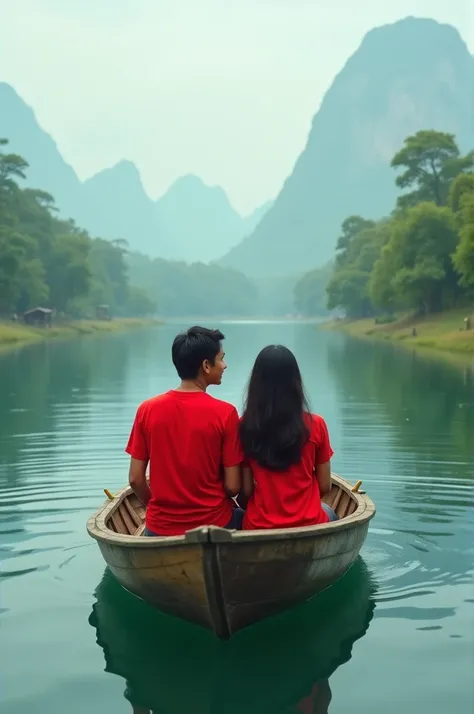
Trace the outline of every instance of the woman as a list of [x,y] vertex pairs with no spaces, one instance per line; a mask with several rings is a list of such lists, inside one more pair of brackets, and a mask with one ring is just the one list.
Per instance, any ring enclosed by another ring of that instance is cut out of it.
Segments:
[[246,403],[240,426],[240,434],[245,460],[243,475],[243,501],[248,503],[243,522],[243,529],[282,528],[308,526],[337,519],[335,512],[321,501],[321,497],[329,492],[331,487],[330,459],[333,454],[325,421],[319,416],[310,413],[305,395],[298,363],[290,350],[280,345],[271,345],[264,348],[257,357],[250,378]]

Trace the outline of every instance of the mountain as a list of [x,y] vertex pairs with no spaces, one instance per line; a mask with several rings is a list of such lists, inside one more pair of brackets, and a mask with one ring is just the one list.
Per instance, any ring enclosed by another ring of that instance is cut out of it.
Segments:
[[65,162],[52,138],[40,128],[32,109],[28,107],[11,86],[0,82],[0,137],[9,140],[8,150],[22,155],[30,165],[27,182],[30,186],[44,190],[52,194],[66,217],[73,216],[78,208],[78,195],[80,191],[81,184],[73,168]]
[[0,83],[0,137],[10,140],[9,149],[23,156],[30,165],[27,176],[27,185],[49,191],[54,197],[60,213],[65,218],[71,218],[93,235],[109,239],[126,239],[131,250],[167,259],[208,262],[218,259],[253,230],[270,204],[266,204],[247,217],[243,217],[235,211],[222,188],[208,186],[195,176],[185,176],[177,180],[160,200],[154,201],[147,194],[142,184],[139,172],[133,163],[125,160],[101,171],[84,182],[80,181],[72,167],[66,163],[52,138],[39,125],[33,111],[8,84]]
[[20,154],[29,162],[26,185],[45,190],[53,195],[61,216],[73,219],[93,235],[110,239],[125,238],[138,250],[151,246],[158,240],[159,232],[156,223],[154,205],[143,189],[137,169],[132,163],[124,161],[82,183],[71,166],[65,162],[55,142],[39,125],[33,111],[8,84],[0,83],[0,136],[9,140],[9,150]]
[[269,200],[263,204],[255,209],[251,214],[244,218],[244,226],[243,237],[250,235],[256,228],[262,219],[264,215],[268,212],[273,204],[273,201]]
[[80,225],[85,227],[95,235],[111,240],[118,238],[126,239],[132,249],[164,257],[167,249],[153,201],[149,198],[142,184],[138,170],[132,162],[123,160],[112,167],[104,170],[82,183],[80,207],[75,217]]
[[332,258],[341,222],[353,213],[377,219],[391,211],[396,198],[395,173],[390,167],[391,158],[402,145],[405,137],[422,129],[433,129],[455,134],[461,149],[467,151],[473,147],[474,130],[472,104],[472,90],[474,79],[474,60],[456,29],[431,20],[409,18],[372,30],[364,38],[359,48],[336,77],[314,118],[306,146],[276,200],[252,233],[222,259],[221,264],[258,276],[276,276],[302,272],[324,264]]
[[244,237],[253,231],[258,221],[265,211],[265,207],[258,208],[249,218],[243,218],[235,211],[223,189],[217,186],[212,187],[207,185],[198,177],[188,174],[175,181],[163,197],[156,202],[156,213],[166,244],[174,246],[174,257],[185,258],[189,261],[210,262],[221,256]]

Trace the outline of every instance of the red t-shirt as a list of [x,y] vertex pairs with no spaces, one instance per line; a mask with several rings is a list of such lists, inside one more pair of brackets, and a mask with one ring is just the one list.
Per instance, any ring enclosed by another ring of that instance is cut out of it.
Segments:
[[283,472],[272,471],[260,466],[253,458],[247,461],[252,470],[255,484],[253,493],[249,501],[243,521],[243,529],[258,529],[300,527],[328,522],[328,516],[322,508],[318,483],[314,474],[314,465],[326,463],[333,455],[326,424],[323,418],[317,415],[308,415],[309,440],[303,447],[300,462]]
[[233,501],[225,494],[222,467],[238,466],[243,460],[238,434],[239,420],[235,407],[229,403],[216,399],[204,392],[186,392],[171,390],[166,393],[143,402],[138,409],[126,450],[133,458],[150,461],[150,488],[152,495],[146,514],[146,525],[149,530],[160,535],[179,535],[190,529],[204,525],[226,526],[232,515]]

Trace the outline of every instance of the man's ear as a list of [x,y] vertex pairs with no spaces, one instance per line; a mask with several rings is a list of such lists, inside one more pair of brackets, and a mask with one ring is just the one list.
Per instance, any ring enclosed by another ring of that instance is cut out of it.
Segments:
[[209,374],[210,370],[210,365],[209,360],[204,360],[202,364],[202,369],[205,374]]

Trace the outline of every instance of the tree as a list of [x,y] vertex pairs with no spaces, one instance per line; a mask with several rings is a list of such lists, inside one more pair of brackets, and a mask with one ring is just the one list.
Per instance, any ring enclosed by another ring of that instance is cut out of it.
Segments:
[[461,200],[467,193],[474,197],[474,174],[470,173],[460,173],[453,181],[450,187],[449,194],[449,204],[453,213],[457,214],[461,208]]
[[59,234],[55,239],[50,264],[48,268],[48,279],[50,286],[50,296],[51,304],[59,311],[66,312],[70,301],[81,297],[87,294],[89,289],[90,270],[88,259],[90,244],[90,240],[86,233],[80,232]]
[[434,258],[425,257],[411,267],[403,267],[398,270],[393,279],[391,285],[410,304],[416,305],[419,312],[429,313],[441,308],[440,299],[440,286],[446,277],[446,273],[439,261]]
[[[16,179],[24,179],[26,176],[25,172],[28,167],[28,163],[21,157],[15,154],[5,154],[0,150],[0,191],[9,190],[7,191],[17,190],[18,188],[17,184],[15,183]],[[0,147],[5,146],[9,143],[7,139],[0,139]]]
[[135,286],[130,286],[128,293],[128,297],[127,306],[129,314],[136,317],[141,317],[155,314],[157,311],[157,303],[151,299],[148,293],[145,289]]
[[352,267],[347,267],[335,272],[329,283],[327,288],[328,300],[328,309],[342,308],[348,317],[360,318],[370,316],[372,313],[371,305],[368,293],[368,287],[369,273],[360,270]]
[[327,286],[330,278],[332,265],[328,265],[311,271],[302,276],[293,289],[295,307],[301,315],[311,316],[326,314],[326,301],[327,297],[326,292]]
[[58,229],[58,222],[51,213],[55,211],[54,200],[50,194],[32,189],[26,189],[15,192],[10,203],[16,218],[16,226],[19,232],[29,236],[35,243],[37,256],[45,266],[49,263],[55,234]]
[[341,234],[337,241],[336,250],[336,266],[341,267],[351,262],[354,252],[353,248],[356,237],[364,230],[372,228],[376,225],[374,221],[366,219],[357,215],[353,215],[344,220],[341,227]]
[[36,305],[46,304],[49,299],[49,288],[46,282],[45,268],[39,258],[35,257],[23,263],[21,269],[20,294],[16,302],[16,311],[22,312]]
[[0,227],[0,312],[8,313],[14,310],[16,301],[20,295],[21,289],[21,267],[25,256],[31,246],[27,238],[4,227]]
[[328,305],[330,309],[337,307],[344,309],[347,315],[354,317],[364,317],[374,314],[369,291],[369,283],[372,269],[389,237],[388,227],[390,223],[386,220],[377,223],[357,216],[351,216],[342,223],[342,234],[338,241],[336,262],[333,276],[329,282],[327,289]]
[[392,314],[397,304],[397,296],[392,281],[395,271],[395,262],[393,245],[389,244],[384,246],[379,257],[375,262],[369,279],[368,292],[371,301],[375,308]]
[[127,304],[129,283],[128,274],[128,267],[126,262],[127,248],[123,241],[109,241],[98,238],[92,241],[89,259],[89,263],[91,275],[91,290],[94,304],[107,303],[115,310],[122,310]]
[[453,256],[453,263],[455,268],[460,274],[460,282],[464,287],[469,288],[474,287],[474,193],[466,192],[460,200],[459,211],[459,221],[461,226],[459,232],[460,239]]
[[[428,313],[440,310],[453,302],[459,294],[458,278],[453,267],[451,256],[458,241],[454,217],[449,208],[437,206],[427,202],[408,209],[404,217],[393,222],[387,249],[374,271],[380,286],[384,276],[388,281],[399,304],[414,307],[421,313]],[[379,287],[378,294],[379,303],[382,295]],[[374,281],[371,285],[371,294],[374,290]],[[385,295],[385,300],[389,293],[387,288]]]
[[405,194],[399,198],[399,205],[403,208],[427,201],[432,201],[438,206],[443,206],[447,203],[450,181],[457,175],[472,166],[473,157],[472,153],[465,157],[460,157],[460,152],[453,135],[431,130],[423,130],[405,139],[404,146],[392,159],[391,166],[396,169],[405,169],[396,177],[396,185],[403,189],[411,189],[410,193]]

